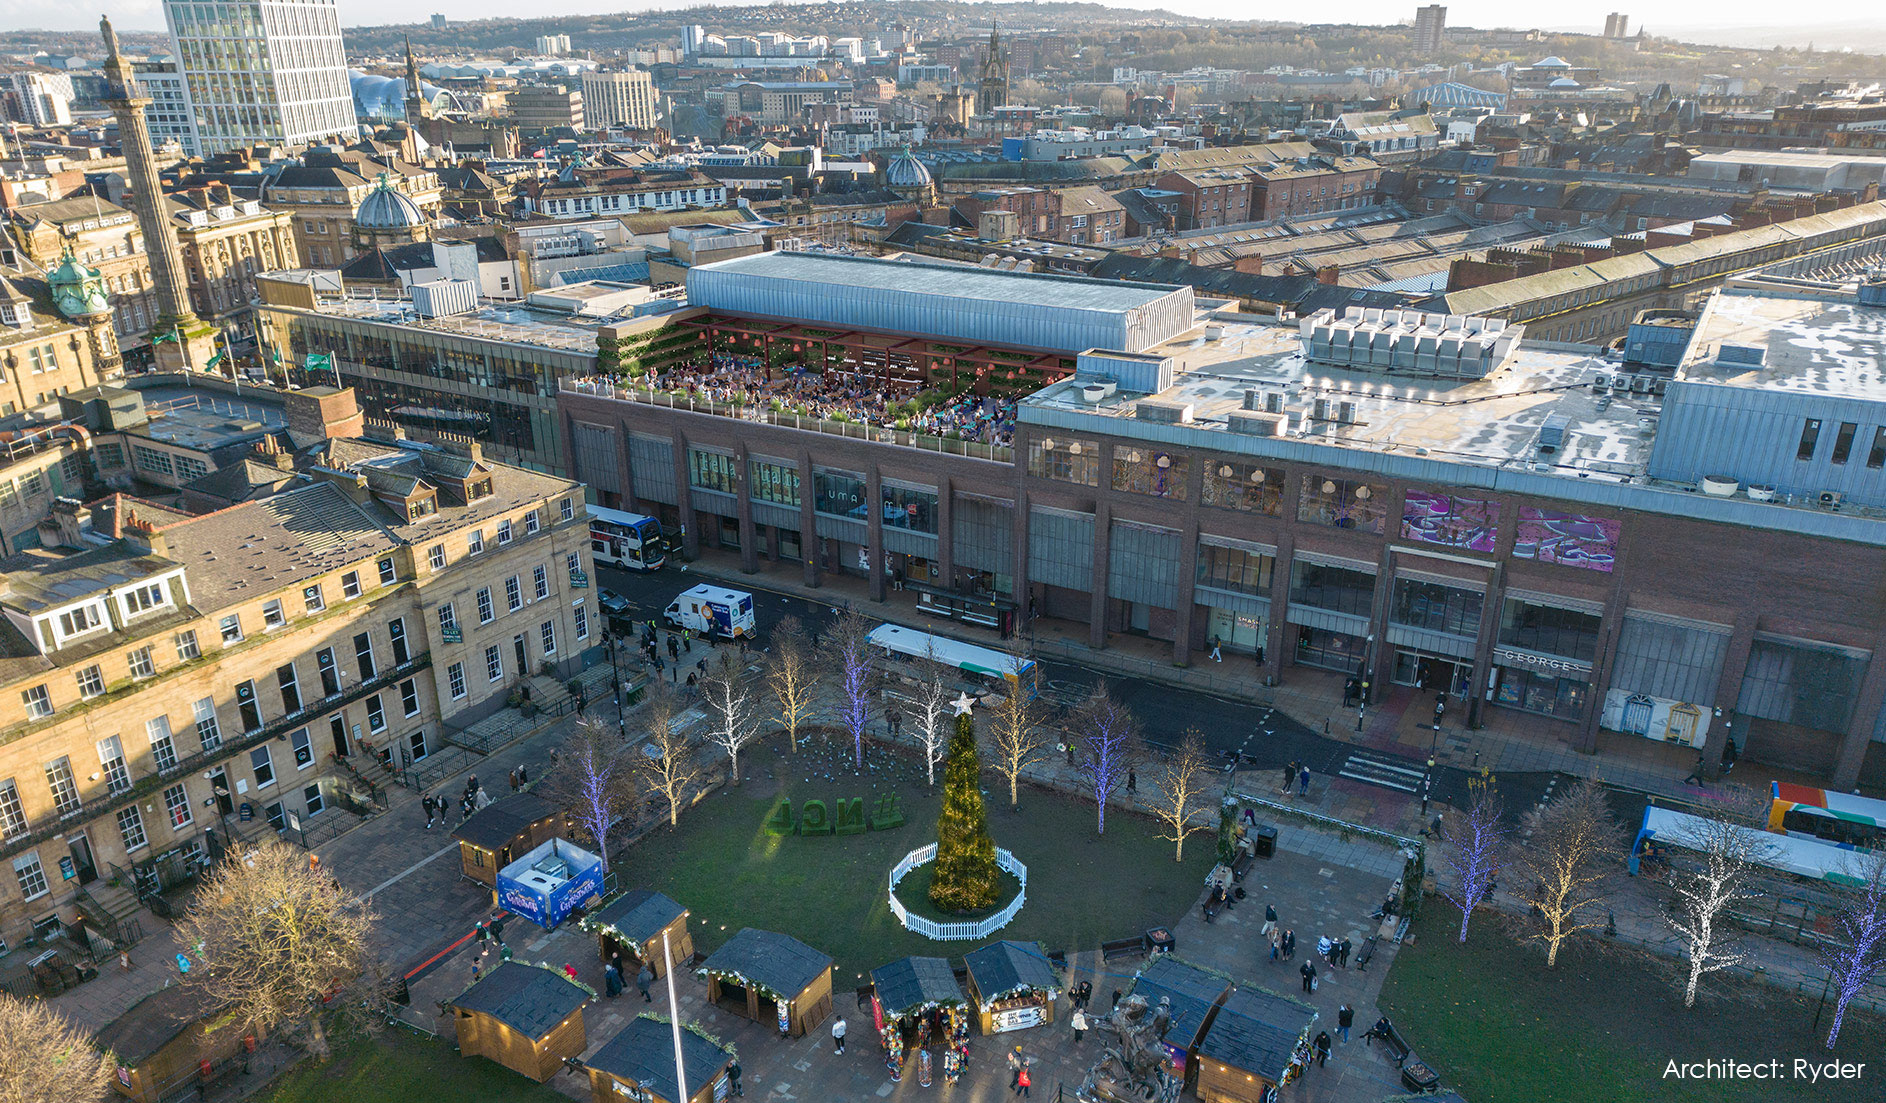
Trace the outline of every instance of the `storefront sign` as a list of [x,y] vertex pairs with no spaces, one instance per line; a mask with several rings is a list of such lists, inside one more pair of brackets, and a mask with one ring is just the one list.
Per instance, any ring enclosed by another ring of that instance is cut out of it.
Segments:
[[63,880],[73,880],[76,876],[76,866],[73,858],[69,856],[59,858],[59,868]]
[[1044,1021],[1043,1008],[1038,1002],[1033,1004],[996,1011],[991,1015],[992,1029],[993,1033],[1000,1033],[1029,1028],[1039,1025]]
[[579,569],[573,569],[569,571],[570,587],[577,589],[583,589],[589,587],[589,580],[586,572]]
[[1551,675],[1589,678],[1591,671],[1590,666],[1580,661],[1497,647],[1493,654],[1493,663],[1497,666],[1516,668]]
[[441,625],[441,638],[443,642],[453,644],[462,643],[462,632],[457,624]]

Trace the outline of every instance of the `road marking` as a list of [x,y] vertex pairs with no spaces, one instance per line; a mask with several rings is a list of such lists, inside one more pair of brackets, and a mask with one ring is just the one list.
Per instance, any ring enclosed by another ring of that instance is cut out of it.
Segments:
[[370,900],[378,893],[398,882],[417,870],[445,854],[459,850],[458,843],[452,843],[417,862],[365,893],[362,899]]
[[1351,752],[1338,771],[1340,776],[1367,783],[1410,793],[1418,792],[1426,772],[1418,766],[1407,765],[1408,760],[1398,759],[1361,752]]

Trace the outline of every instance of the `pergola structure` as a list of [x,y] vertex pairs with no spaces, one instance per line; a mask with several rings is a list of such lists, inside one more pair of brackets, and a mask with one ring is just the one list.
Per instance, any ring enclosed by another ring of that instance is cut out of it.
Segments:
[[917,391],[928,387],[968,385],[972,393],[1002,397],[1027,392],[1074,374],[1075,358],[1055,353],[955,343],[861,330],[837,330],[796,323],[709,314],[680,320],[680,324],[700,330],[711,350],[758,356],[766,366],[770,378],[774,367],[794,362],[822,366],[822,370],[863,377],[861,382],[893,391]]

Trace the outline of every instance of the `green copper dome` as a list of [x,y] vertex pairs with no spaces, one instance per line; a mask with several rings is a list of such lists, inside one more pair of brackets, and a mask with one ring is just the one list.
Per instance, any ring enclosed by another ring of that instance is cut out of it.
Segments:
[[72,319],[109,312],[111,308],[105,283],[97,269],[87,267],[76,258],[68,244],[59,264],[48,273],[47,281],[55,299],[55,304],[62,315]]

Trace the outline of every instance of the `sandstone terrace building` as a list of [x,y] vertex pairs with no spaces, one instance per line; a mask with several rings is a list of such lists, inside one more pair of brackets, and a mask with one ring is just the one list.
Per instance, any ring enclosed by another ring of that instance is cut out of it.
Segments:
[[[342,436],[300,450],[288,489],[197,517],[129,497],[86,505],[62,499],[39,531],[41,546],[0,561],[0,679],[0,925],[0,939],[11,945],[59,924],[85,923],[108,936],[137,905],[130,886],[220,852],[230,839],[275,830],[302,839],[372,803],[371,786],[445,748],[449,733],[502,707],[511,690],[543,672],[568,675],[600,631],[588,593],[587,522],[580,488],[566,480],[484,460],[474,444],[454,451]],[[329,405],[352,404],[343,391]]]

